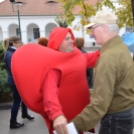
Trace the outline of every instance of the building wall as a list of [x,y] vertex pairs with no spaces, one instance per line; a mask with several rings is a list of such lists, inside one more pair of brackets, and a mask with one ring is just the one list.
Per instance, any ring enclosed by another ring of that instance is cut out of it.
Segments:
[[[54,27],[58,26],[58,25],[55,21],[55,16],[21,16],[20,14],[20,21],[21,29],[22,41],[24,44],[29,43],[37,43],[37,39],[34,39],[33,34],[33,28],[39,28],[40,33],[40,37],[49,37],[49,34]],[[4,39],[14,35],[16,35],[16,30],[18,27],[18,17],[16,16],[7,16],[5,17],[0,17],[0,40],[4,40]],[[76,25],[79,25],[80,16],[75,16],[75,20],[74,21],[70,27],[72,29],[75,36],[76,37],[83,37],[85,40],[85,47],[88,47],[93,45],[93,42],[95,42],[93,38],[90,38],[90,35],[86,34],[86,28],[85,30],[82,26],[81,29],[78,31],[77,31],[72,28]],[[125,31],[124,27],[123,29],[122,27],[119,34],[122,35]]]

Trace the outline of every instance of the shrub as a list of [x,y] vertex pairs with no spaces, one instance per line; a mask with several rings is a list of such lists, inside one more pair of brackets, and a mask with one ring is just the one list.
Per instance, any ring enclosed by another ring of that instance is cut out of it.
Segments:
[[9,101],[7,100],[11,99],[11,92],[9,87],[7,83],[7,73],[4,61],[4,51],[0,42],[0,102],[3,101],[1,102],[5,101]]
[[0,94],[5,93],[6,93],[10,92],[9,85],[8,87],[7,80],[7,71],[5,69],[1,69],[0,67]]
[[1,69],[0,67],[0,102],[6,102],[10,100],[12,100],[11,91],[7,83],[7,71],[5,69]]
[[0,42],[0,68],[2,69],[6,69],[6,67],[4,61],[4,51],[2,47],[2,42]]
[[57,16],[56,16],[55,20],[58,24],[60,27],[64,27],[64,28],[68,27],[68,24],[66,19],[63,15],[59,15]]

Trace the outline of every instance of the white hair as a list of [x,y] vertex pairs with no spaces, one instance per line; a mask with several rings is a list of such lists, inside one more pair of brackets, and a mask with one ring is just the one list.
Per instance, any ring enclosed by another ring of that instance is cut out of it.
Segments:
[[110,32],[114,32],[118,33],[119,32],[119,28],[117,24],[106,24],[106,26],[108,26]]

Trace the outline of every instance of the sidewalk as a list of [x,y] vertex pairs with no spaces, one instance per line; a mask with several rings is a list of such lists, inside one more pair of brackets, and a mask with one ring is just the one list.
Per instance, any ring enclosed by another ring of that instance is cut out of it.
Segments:
[[[21,117],[21,113],[20,109],[17,117],[17,121],[20,123],[24,123],[25,124],[24,127],[22,127],[18,129],[10,130],[9,125],[10,113],[10,109],[5,109],[7,110],[0,110],[0,134],[48,134],[48,133],[45,123],[43,119],[40,115],[33,112],[29,110],[28,114],[29,112],[29,114],[34,116],[35,118],[34,120],[30,121],[26,119],[22,119]],[[84,134],[93,134],[88,132],[87,132]]]
[[0,103],[0,110],[2,110],[11,109],[12,103],[13,102],[6,102],[4,103]]
[[19,110],[18,118],[18,122],[26,124],[24,125],[25,126],[18,129],[10,130],[9,127],[10,113],[10,109],[6,109],[8,110],[0,110],[0,134],[48,134],[48,132],[45,124],[43,119],[40,115],[33,112],[29,110],[29,114],[34,116],[36,118],[32,121],[30,121],[26,119],[22,119],[21,116],[21,111]]
[[[10,109],[5,109],[7,110],[0,110],[0,134],[48,134],[48,133],[45,123],[43,119],[40,115],[33,112],[29,110],[29,114],[34,116],[35,118],[34,120],[30,121],[26,119],[22,119],[21,116],[21,111],[19,110],[17,121],[20,123],[24,123],[25,124],[24,127],[22,127],[18,129],[10,130],[9,127],[10,113]],[[94,134],[98,134],[99,127],[99,123],[95,128],[96,129],[96,133]],[[87,132],[84,134],[93,134],[88,132]],[[133,133],[134,134],[134,130]]]

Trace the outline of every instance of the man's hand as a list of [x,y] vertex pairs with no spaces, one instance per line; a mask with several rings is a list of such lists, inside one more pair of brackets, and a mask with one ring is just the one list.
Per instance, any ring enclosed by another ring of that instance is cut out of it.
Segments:
[[68,134],[68,131],[66,126],[67,124],[67,120],[63,115],[59,115],[61,116],[56,117],[53,122],[53,126],[57,133],[60,134]]

